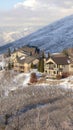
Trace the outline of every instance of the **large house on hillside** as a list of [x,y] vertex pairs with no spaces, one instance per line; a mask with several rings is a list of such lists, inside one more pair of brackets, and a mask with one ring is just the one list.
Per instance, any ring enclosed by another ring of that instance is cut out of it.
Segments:
[[28,57],[22,56],[19,57],[17,56],[14,61],[14,70],[18,72],[29,72],[31,70],[31,66],[33,63],[34,68],[37,68],[39,60],[39,57],[37,55],[36,57],[32,56],[26,56]]
[[50,76],[54,76],[61,75],[66,72],[69,73],[73,73],[73,61],[69,58],[66,56],[62,54],[56,54],[52,55],[48,58],[46,60],[44,65],[44,69],[45,73],[49,74]]
[[33,64],[34,68],[37,68],[39,60],[40,50],[36,47],[32,46],[34,47],[30,46],[24,46],[24,47],[19,49],[11,54],[11,56],[10,60],[13,64],[14,68],[15,71],[22,72],[29,72],[31,69],[31,64]]
[[39,48],[38,48],[34,46],[27,46],[29,45],[25,46],[24,47],[19,49],[15,51],[11,54],[11,59],[10,57],[11,61],[15,61],[13,60],[17,57],[16,56],[20,57],[23,56],[27,57],[28,56],[36,56],[40,54],[40,52]]

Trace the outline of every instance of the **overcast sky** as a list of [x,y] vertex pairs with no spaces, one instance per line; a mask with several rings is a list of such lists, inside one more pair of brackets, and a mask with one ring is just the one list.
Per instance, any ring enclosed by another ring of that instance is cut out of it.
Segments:
[[73,14],[73,0],[1,0],[0,5],[0,26],[6,25],[11,26],[17,26],[21,25],[28,26],[44,26],[61,18],[65,16],[67,16]]

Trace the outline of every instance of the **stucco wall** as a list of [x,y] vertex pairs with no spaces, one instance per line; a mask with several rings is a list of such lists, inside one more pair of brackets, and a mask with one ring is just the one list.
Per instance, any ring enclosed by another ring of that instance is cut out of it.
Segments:
[[70,64],[69,67],[69,72],[73,74],[73,64]]
[[68,72],[69,74],[69,65],[64,65],[63,68],[63,72]]

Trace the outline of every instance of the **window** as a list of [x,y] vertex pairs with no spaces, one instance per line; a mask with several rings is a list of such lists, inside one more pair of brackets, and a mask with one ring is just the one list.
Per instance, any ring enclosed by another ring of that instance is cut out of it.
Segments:
[[55,70],[53,73],[54,74],[56,74]]
[[59,72],[60,70],[62,73],[63,69],[64,68],[59,68]]
[[20,66],[20,69],[24,69],[24,66]]
[[47,70],[44,71],[47,73]]

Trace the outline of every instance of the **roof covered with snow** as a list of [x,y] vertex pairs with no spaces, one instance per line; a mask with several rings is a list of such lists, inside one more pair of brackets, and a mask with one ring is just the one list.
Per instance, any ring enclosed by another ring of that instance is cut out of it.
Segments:
[[34,60],[40,58],[37,56],[29,56],[25,58],[21,56],[22,57],[17,57],[17,62],[21,64],[27,63],[28,64],[33,62]]

